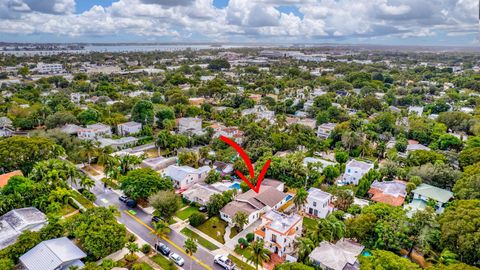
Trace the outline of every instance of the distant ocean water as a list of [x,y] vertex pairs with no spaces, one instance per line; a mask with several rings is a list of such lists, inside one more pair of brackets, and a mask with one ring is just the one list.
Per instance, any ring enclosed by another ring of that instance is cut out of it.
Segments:
[[[38,55],[52,55],[62,53],[79,53],[102,52],[139,52],[162,51],[174,51],[191,50],[214,49],[219,49],[256,47],[260,47],[256,45],[249,45],[241,44],[237,45],[233,44],[220,45],[198,44],[183,44],[175,45],[170,45],[88,45],[82,50],[32,50],[4,51],[0,51],[0,53],[11,54],[19,56]],[[269,46],[262,45],[261,47],[269,47]]]

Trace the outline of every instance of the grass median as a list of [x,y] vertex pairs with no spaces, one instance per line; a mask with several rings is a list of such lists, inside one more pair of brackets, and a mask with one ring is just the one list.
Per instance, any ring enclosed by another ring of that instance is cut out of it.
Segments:
[[185,228],[180,231],[186,236],[189,237],[191,237],[197,240],[199,244],[211,251],[218,249],[220,247],[218,247],[204,238],[199,235],[191,230],[187,228]]

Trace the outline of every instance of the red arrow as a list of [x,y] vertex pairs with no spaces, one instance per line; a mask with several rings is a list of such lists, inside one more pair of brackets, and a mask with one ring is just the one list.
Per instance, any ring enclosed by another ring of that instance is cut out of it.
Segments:
[[[222,135],[220,139],[231,146],[237,151],[244,161],[249,171],[250,179],[254,179],[255,178],[255,174],[253,166],[248,156],[242,148],[236,143],[232,140]],[[271,160],[267,160],[260,173],[257,179],[256,185],[254,187],[253,185],[240,171],[236,170],[236,174],[253,190],[257,193],[259,193],[260,187],[266,173],[269,167]]]

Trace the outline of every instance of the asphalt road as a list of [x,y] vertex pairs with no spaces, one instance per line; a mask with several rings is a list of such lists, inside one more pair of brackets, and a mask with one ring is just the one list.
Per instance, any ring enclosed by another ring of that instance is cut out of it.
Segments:
[[[129,229],[140,237],[145,241],[154,246],[156,239],[150,232],[154,229],[151,223],[151,215],[148,215],[138,208],[133,209],[129,208],[124,204],[118,200],[118,194],[111,190],[103,190],[103,184],[96,181],[96,186],[91,191],[97,196],[96,204],[104,207],[115,206],[121,214],[117,219]],[[185,236],[172,230],[167,239],[162,240],[172,251],[180,255],[185,260],[184,269],[190,269],[190,265],[193,260],[184,252],[183,245],[186,239]],[[207,269],[216,269],[221,270],[223,268],[213,263],[214,256],[211,252],[199,245],[197,251],[194,255],[192,269],[198,270]],[[131,210],[134,210],[133,214]]]

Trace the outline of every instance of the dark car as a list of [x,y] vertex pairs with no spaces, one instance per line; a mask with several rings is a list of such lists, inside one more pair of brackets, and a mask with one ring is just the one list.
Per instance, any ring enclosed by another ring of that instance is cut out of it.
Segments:
[[152,219],[152,223],[155,223],[160,221],[161,220],[160,217],[156,216],[153,216]]
[[119,197],[119,199],[120,201],[125,203],[129,198],[127,197],[129,196],[123,195]]
[[207,207],[205,206],[200,206],[199,209],[199,211],[204,213],[207,212]]
[[157,242],[155,245],[155,249],[159,252],[166,256],[168,256],[171,252],[171,250],[164,244],[160,242]]
[[132,199],[128,199],[125,203],[128,207],[133,208],[135,208],[137,206],[137,202],[136,201]]

